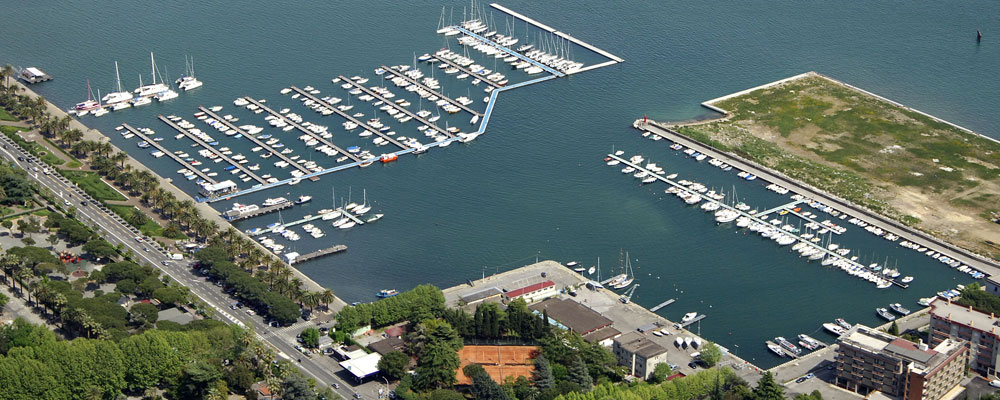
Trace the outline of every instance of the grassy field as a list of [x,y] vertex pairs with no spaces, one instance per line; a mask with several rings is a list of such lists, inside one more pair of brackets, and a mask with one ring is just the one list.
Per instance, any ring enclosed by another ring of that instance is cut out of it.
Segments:
[[821,76],[812,75],[717,102],[712,105],[729,111],[729,117],[714,122],[678,127],[680,132],[726,151],[731,151],[875,211],[946,238],[957,244],[986,253],[999,253],[985,241],[1000,242],[1000,229],[990,221],[1000,202],[1000,144],[868,95]]
[[0,120],[5,121],[19,121],[19,119],[4,108],[0,108]]
[[83,189],[88,194],[98,200],[104,201],[111,200],[123,201],[127,199],[107,184],[102,181],[96,172],[74,171],[70,171],[60,170],[59,172],[65,177]]
[[[144,235],[152,237],[162,237],[164,229],[157,222],[150,218],[145,218],[146,223],[140,226],[136,226]],[[142,212],[134,207],[129,205],[108,205],[108,207],[125,220],[129,222],[129,218],[133,213]]]

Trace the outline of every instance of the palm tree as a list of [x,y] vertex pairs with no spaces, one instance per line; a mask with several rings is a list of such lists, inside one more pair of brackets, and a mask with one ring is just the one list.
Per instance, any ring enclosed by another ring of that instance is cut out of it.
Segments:
[[14,76],[15,70],[12,65],[8,63],[4,65],[0,71],[0,76],[3,76],[5,88],[8,87],[10,77]]
[[125,167],[125,163],[129,158],[128,154],[120,151],[110,156],[111,161],[112,161],[117,164],[119,164],[122,166],[119,168],[124,169]]
[[74,144],[79,142],[84,136],[83,132],[76,128],[67,130],[63,132],[63,141],[67,146],[71,146]]
[[324,304],[326,309],[329,310],[330,305],[335,299],[333,292],[329,289],[324,289],[319,296],[319,301]]

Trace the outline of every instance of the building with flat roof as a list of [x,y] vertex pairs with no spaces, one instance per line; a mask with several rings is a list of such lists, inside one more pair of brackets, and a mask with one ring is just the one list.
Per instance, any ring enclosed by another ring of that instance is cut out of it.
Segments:
[[358,382],[366,378],[374,375],[379,372],[378,366],[377,365],[382,357],[379,353],[371,353],[370,354],[366,354],[340,362],[339,365],[353,375]]
[[522,298],[529,304],[558,294],[558,290],[552,280],[545,281],[509,291],[504,294],[504,298],[509,301]]
[[[539,314],[546,313],[550,319],[558,322],[557,326],[579,334],[586,339],[589,335],[606,328],[602,333],[593,335],[589,341],[594,342],[606,341],[620,334],[616,329],[610,327],[613,321],[590,308],[572,299],[549,298],[528,308]],[[609,340],[607,345],[611,344]]]
[[206,197],[211,197],[223,195],[237,190],[237,185],[231,180],[227,180],[216,183],[204,183],[199,193]]
[[1000,330],[997,325],[1000,320],[995,315],[938,298],[931,303],[929,341],[932,346],[950,338],[964,340],[970,342],[970,368],[983,375],[991,376],[997,373],[1000,366]]
[[1000,277],[996,277],[992,275],[985,277],[985,291],[996,296],[1000,297]]
[[461,300],[466,304],[474,304],[487,301],[494,300],[500,300],[503,294],[503,292],[496,287],[492,287],[483,290],[466,295],[461,297]]
[[877,391],[906,400],[926,399],[931,400],[940,399],[960,383],[964,377],[964,368],[968,360],[968,348],[965,341],[951,339],[943,341],[933,348],[923,343],[916,343],[858,324],[839,338],[836,359],[837,370],[835,383],[839,386],[866,395]]
[[652,374],[654,369],[657,364],[667,362],[667,348],[655,343],[644,335],[636,332],[629,332],[614,339],[612,349],[618,360],[620,365],[624,365],[630,368],[630,375],[647,380]]

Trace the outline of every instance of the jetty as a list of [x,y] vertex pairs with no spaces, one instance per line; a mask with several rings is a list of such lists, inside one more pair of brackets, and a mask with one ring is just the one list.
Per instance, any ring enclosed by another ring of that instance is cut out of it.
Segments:
[[199,138],[198,136],[193,134],[186,129],[181,127],[161,114],[157,117],[165,123],[194,141],[202,147],[206,149],[244,173],[252,179],[264,184],[267,181],[257,175],[252,171],[215,148]]
[[223,212],[223,217],[227,219],[228,221],[233,222],[256,217],[267,214],[290,208],[295,204],[289,200],[280,204],[269,206],[260,207],[260,208],[252,212],[244,213],[230,216]]
[[592,51],[605,57],[616,63],[624,62],[624,59],[621,58],[565,33],[556,30],[535,20],[495,3],[491,3],[491,8],[492,7],[526,22],[555,35],[563,38],[573,43]]
[[[272,229],[284,229],[309,222],[321,219],[325,215],[321,214],[315,215],[308,215],[298,220],[286,223],[282,223],[275,225],[270,228],[262,229],[255,231],[252,230],[245,232],[250,236],[254,237],[270,233]],[[342,207],[334,209],[341,212],[341,216],[335,219],[340,219],[340,217],[346,217],[354,221],[358,225],[363,225],[364,221],[351,213],[344,210]],[[287,208],[291,206],[291,202],[290,201],[282,204],[289,204]],[[257,214],[252,216],[263,215],[261,214]],[[272,212],[277,210],[267,211]]]
[[478,73],[474,72],[463,66],[452,61],[439,56],[436,54],[431,55],[440,62],[456,68],[463,72],[468,74],[473,77],[487,84],[492,87],[498,88],[503,86],[488,79],[484,76]]
[[566,76],[567,75],[535,60],[525,56],[494,41],[485,37],[472,32],[460,26],[454,27],[461,32],[478,40],[490,46],[498,49],[521,60],[529,63],[540,68],[545,71],[558,77]]
[[288,263],[292,265],[312,260],[321,257],[341,252],[347,249],[347,245],[337,245],[331,247],[319,250],[305,254],[297,256]]
[[685,322],[678,322],[674,325],[681,328],[685,328],[706,318],[708,316],[705,314],[700,314],[696,316],[696,317],[689,321]]
[[670,299],[668,300],[663,302],[649,309],[650,312],[654,312],[654,313],[660,309],[669,305],[676,301],[674,300],[676,299]]
[[482,116],[482,114],[450,98],[439,92],[434,90],[412,78],[392,68],[382,65],[381,68],[386,71],[432,94],[448,102],[448,103],[460,108],[469,113],[475,115]]
[[394,108],[415,120],[449,137],[455,137],[455,135],[443,128],[419,116],[391,100],[384,97],[379,93],[365,87],[342,75],[338,75],[338,78],[352,85],[366,93],[385,103],[387,105]]
[[246,95],[244,99],[264,110],[273,116],[280,119],[304,133],[312,137],[321,143],[333,149],[354,161],[360,161],[359,157],[344,150],[320,135],[285,117],[284,115],[276,112],[262,103]]
[[[234,130],[264,149],[266,151],[268,151],[305,174],[311,173],[312,171],[301,165],[295,160],[293,160],[286,155],[276,150],[251,134],[247,133],[230,122],[220,117],[209,109],[199,105],[199,109],[207,115],[221,123],[230,129]],[[319,180],[316,178],[312,180]]]
[[210,177],[199,169],[184,160],[157,142],[150,138],[141,131],[125,123],[122,124],[123,128],[133,134],[150,144],[155,148],[180,164],[202,179],[213,184],[218,183],[214,178]]
[[387,135],[379,130],[370,126],[365,122],[359,120],[351,115],[344,112],[338,109],[334,106],[316,97],[308,92],[301,89],[295,86],[290,86],[291,89],[302,96],[321,104],[327,104],[328,108],[345,119],[356,124],[361,128],[365,129],[395,145],[402,149],[408,149],[408,147],[402,144],[391,136]]
[[783,351],[785,355],[793,359],[796,359],[800,356],[779,345],[770,340],[768,340],[764,342],[769,346],[771,345],[779,347]]
[[[788,235],[794,238],[797,242],[801,242],[824,253],[824,257],[831,257],[844,260],[852,266],[877,273],[867,266],[851,260],[842,256],[822,245],[804,239],[795,232],[781,230],[782,234]],[[621,162],[621,163],[634,168],[639,171],[643,171],[660,181],[684,191],[690,191],[685,186],[643,167],[642,165],[633,163],[628,160],[613,154],[608,154],[608,156]],[[718,204],[720,209],[732,210],[742,216],[764,225],[771,226],[770,222],[764,219],[765,215],[761,214],[751,214],[724,203],[705,196],[704,201]],[[887,278],[891,283],[906,289],[909,285]]]

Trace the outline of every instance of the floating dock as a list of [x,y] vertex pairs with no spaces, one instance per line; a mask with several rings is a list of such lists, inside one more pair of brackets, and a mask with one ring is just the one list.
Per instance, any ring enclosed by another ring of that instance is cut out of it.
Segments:
[[347,249],[347,245],[337,245],[332,247],[324,249],[319,250],[295,257],[294,259],[288,263],[292,265],[299,263],[309,261],[321,257],[345,251]]
[[401,78],[414,85],[448,102],[448,103],[460,108],[469,113],[475,115],[482,116],[482,114],[450,98],[439,92],[432,89],[396,70],[392,68],[382,65],[381,68],[397,77]]
[[706,318],[708,316],[705,314],[699,314],[693,319],[689,321],[685,322],[678,322],[674,325],[676,325],[682,328],[685,328]]
[[[796,233],[783,230],[780,230],[782,234],[792,236],[798,242],[802,242],[809,246],[819,250],[826,254],[824,257],[832,257],[844,260],[853,266],[862,268],[867,271],[871,271],[877,274],[878,272],[873,271],[865,265],[858,263],[836,253],[823,246],[802,238]],[[613,154],[608,154],[608,156],[621,162],[621,163],[634,168],[639,171],[643,171],[660,181],[684,191],[690,191],[687,187],[664,177],[628,160]],[[762,214],[750,214],[720,201],[705,197],[704,201],[718,204],[720,208],[731,210],[736,212],[741,216],[749,218],[753,221],[768,226],[772,226],[770,222],[761,218]],[[892,279],[885,277],[885,279],[902,288],[907,288],[907,285]]]
[[668,300],[663,302],[649,309],[650,312],[654,312],[654,313],[660,309],[669,305],[676,301],[674,300],[676,299],[670,299]]
[[338,74],[338,78],[350,84],[368,94],[383,102],[387,105],[394,108],[427,126],[449,137],[455,137],[455,135],[443,128],[419,116],[391,100],[384,97],[380,94],[355,82],[348,78]]
[[491,3],[491,7],[499,10],[533,25],[539,28],[561,37],[571,42],[601,55],[617,63],[624,62],[624,59],[621,58],[565,33],[561,32],[521,14],[495,3]]
[[391,136],[385,134],[377,129],[371,127],[364,122],[359,120],[351,115],[344,112],[318,98],[308,92],[298,88],[295,86],[290,86],[291,89],[302,96],[321,104],[327,104],[329,109],[347,120],[356,124],[361,128],[369,131],[402,149],[408,149],[408,147],[402,144]]
[[246,95],[244,99],[266,111],[273,116],[280,119],[285,122],[327,146],[346,156],[353,161],[360,161],[360,158],[337,146],[322,136],[311,131],[299,124],[274,111],[262,103]]
[[285,202],[277,205],[262,207],[255,211],[234,216],[227,216],[223,212],[223,217],[232,222],[252,218],[271,213],[290,208],[295,204],[289,200]]
[[558,77],[566,76],[567,75],[535,60],[525,56],[517,52],[478,34],[476,34],[460,26],[456,26],[455,29],[484,43],[500,50],[521,60],[529,63],[540,68],[545,71]]
[[484,76],[478,73],[473,72],[467,68],[456,63],[450,60],[448,60],[435,54],[432,54],[432,58],[433,57],[443,63],[456,68],[463,72],[468,74],[473,77],[492,87],[497,88],[501,87],[503,86],[488,79]]
[[239,134],[253,142],[265,150],[270,152],[274,155],[305,174],[311,173],[312,171],[302,166],[295,160],[293,160],[286,155],[281,153],[257,138],[239,128],[230,122],[225,120],[207,108],[199,105],[200,110],[210,117],[216,120],[229,128],[234,130]]
[[167,149],[158,142],[154,141],[138,129],[136,129],[124,122],[122,126],[127,130],[143,140],[150,144],[159,151],[163,153],[183,166],[187,169],[191,171],[200,178],[213,184],[218,183],[214,178],[210,177],[199,169],[184,160],[172,152]]
[[[254,237],[271,233],[271,230],[277,228],[284,229],[320,219],[325,215],[322,214],[315,215],[308,215],[301,219],[294,221],[277,225],[267,229],[263,229],[255,233],[245,232],[250,236]],[[358,225],[362,225],[366,223],[351,213],[344,211],[342,207],[334,209],[336,211],[340,211],[341,215],[334,219],[335,220],[345,216],[354,221]],[[291,202],[287,203],[291,205]]]
[[198,136],[191,133],[186,129],[181,127],[172,121],[160,114],[158,118],[165,123],[186,136],[204,148],[216,155],[223,160],[229,163],[237,169],[247,174],[252,179],[264,184],[266,181],[244,166],[223,153],[199,138]]

